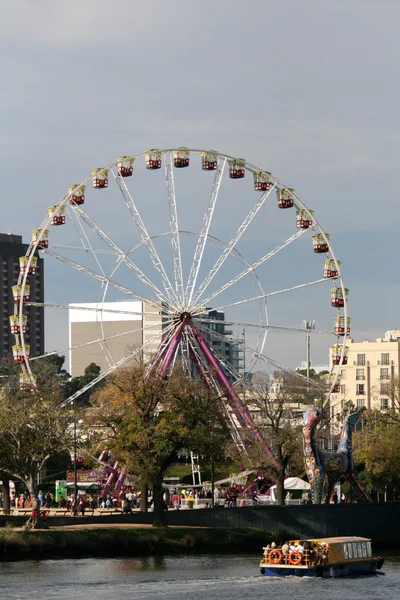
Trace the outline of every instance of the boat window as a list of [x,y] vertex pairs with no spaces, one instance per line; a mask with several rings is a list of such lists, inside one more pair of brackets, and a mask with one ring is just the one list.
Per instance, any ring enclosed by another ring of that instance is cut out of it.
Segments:
[[355,557],[359,558],[362,557],[361,549],[360,547],[360,543],[356,543],[355,546]]
[[358,558],[362,558],[363,556],[362,542],[358,542],[360,543],[357,543],[358,554]]
[[367,543],[367,556],[372,556],[372,552],[371,543],[369,540]]
[[337,544],[336,545],[336,551],[339,552],[341,551],[341,544],[339,543]]
[[351,543],[348,544],[349,558],[352,559],[353,557],[353,544]]
[[348,544],[346,543],[344,543],[344,558],[347,559],[349,558]]

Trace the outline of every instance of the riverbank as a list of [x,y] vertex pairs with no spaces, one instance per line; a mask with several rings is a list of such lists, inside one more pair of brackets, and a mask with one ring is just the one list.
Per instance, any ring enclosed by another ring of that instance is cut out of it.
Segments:
[[199,528],[173,527],[166,528],[138,527],[122,527],[86,528],[82,525],[45,530],[25,530],[7,527],[0,529],[0,556],[3,561],[20,560],[34,560],[66,558],[103,557],[116,557],[206,553],[259,553],[270,537],[263,531],[256,529]]

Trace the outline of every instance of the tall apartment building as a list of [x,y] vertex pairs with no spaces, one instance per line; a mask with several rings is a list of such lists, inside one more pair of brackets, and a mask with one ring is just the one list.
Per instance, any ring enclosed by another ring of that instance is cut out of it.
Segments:
[[[146,361],[157,350],[161,340],[164,319],[162,302],[157,306],[147,304],[140,301],[125,301],[123,302],[86,303],[73,303],[69,311],[69,371],[72,376],[79,376],[83,374],[86,367],[93,362],[100,366],[102,371],[108,370],[115,363],[127,356],[131,350],[144,346],[143,355],[138,357]],[[128,360],[125,365],[129,364]]]
[[[400,330],[388,330],[383,338],[379,338],[373,342],[366,340],[362,342],[355,342],[351,339],[346,341],[348,361],[346,365],[342,365],[340,373],[340,392],[332,395],[331,402],[335,414],[339,413],[345,406],[346,402],[351,401],[356,407],[360,408],[364,406],[368,409],[386,410],[392,407],[392,401],[390,397],[389,388],[390,381],[400,376]],[[332,350],[330,356],[330,364],[332,367]]]
[[[9,316],[14,313],[14,304],[12,290],[12,286],[17,283],[19,272],[19,259],[25,255],[29,245],[22,242],[22,237],[18,235],[0,233],[0,263],[1,267],[0,276],[1,299],[0,306],[0,357],[10,355],[12,351],[12,346],[15,342],[15,337],[10,332]],[[25,310],[27,317],[27,330],[25,336],[25,342],[30,345],[30,356],[37,356],[44,353],[44,308],[28,306]],[[43,259],[38,256],[36,273],[29,278],[31,293],[31,301],[44,303],[44,268]]]
[[[213,350],[223,366],[225,374],[229,381],[235,381],[236,379],[229,367],[230,366],[241,375],[243,375],[244,367],[244,362],[243,339],[239,338],[235,339],[232,338],[232,330],[228,330],[223,322],[225,318],[224,312],[215,310],[210,310],[202,316],[203,320],[201,324],[206,341]],[[207,333],[203,330],[209,330],[210,333]],[[210,332],[214,332],[219,335],[214,335]],[[226,341],[220,337],[225,337]]]

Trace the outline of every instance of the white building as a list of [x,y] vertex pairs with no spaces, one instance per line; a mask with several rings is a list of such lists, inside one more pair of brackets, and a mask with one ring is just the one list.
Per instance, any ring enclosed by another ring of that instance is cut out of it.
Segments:
[[[400,353],[400,330],[388,330],[383,338],[379,338],[375,341],[364,340],[363,342],[355,342],[349,338],[346,342],[347,350],[347,364],[341,366],[340,377],[340,392],[331,396],[331,403],[336,415],[345,407],[346,402],[350,401],[358,408],[365,407],[371,409],[385,410],[392,407],[392,400],[389,394],[389,384],[395,378],[399,377]],[[330,355],[330,364],[332,367],[332,349]]]
[[107,370],[134,350],[144,346],[143,355],[139,353],[138,358],[148,359],[150,355],[156,351],[161,341],[163,320],[161,303],[157,306],[145,304],[140,301],[128,301],[124,302],[86,303],[70,304],[69,315],[69,358],[70,372],[72,376],[78,376],[83,374],[86,367],[93,362],[100,366],[102,371]]

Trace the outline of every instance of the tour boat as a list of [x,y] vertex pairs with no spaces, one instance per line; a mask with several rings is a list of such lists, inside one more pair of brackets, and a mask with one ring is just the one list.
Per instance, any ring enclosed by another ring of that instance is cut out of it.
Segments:
[[371,540],[367,538],[346,536],[316,539],[298,540],[291,540],[279,547],[274,544],[263,548],[263,557],[260,562],[261,575],[270,576],[311,576],[328,578],[344,576],[351,576],[375,573],[382,568],[384,559],[372,555]]

